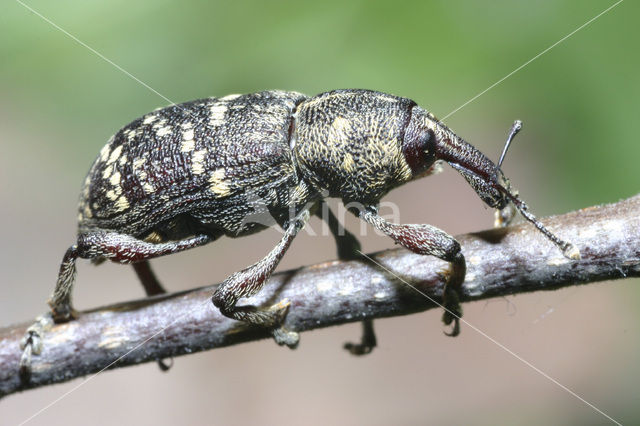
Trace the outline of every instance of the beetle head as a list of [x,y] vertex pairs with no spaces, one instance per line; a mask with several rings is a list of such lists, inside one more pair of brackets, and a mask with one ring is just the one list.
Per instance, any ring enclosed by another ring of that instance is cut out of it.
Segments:
[[[502,210],[510,203],[530,222],[551,241],[561,249],[565,257],[572,259],[580,259],[580,251],[576,246],[559,238],[548,230],[535,216],[528,211],[528,207],[511,188],[509,181],[504,175],[499,166],[495,164],[474,147],[456,135],[447,127],[430,114],[416,107],[412,110],[427,114],[420,119],[419,133],[433,135],[433,142],[432,146],[435,151],[431,161],[442,160],[448,163],[461,174],[484,202],[491,207]],[[501,158],[501,162],[510,142],[522,126],[522,122],[516,121],[511,129],[508,140]],[[409,151],[403,148],[406,158]],[[412,114],[411,122],[417,116]]]
[[430,172],[435,161],[440,160],[445,161],[460,173],[484,202],[491,207],[501,209],[505,207],[509,201],[510,185],[508,180],[497,166],[483,154],[471,145],[453,133],[447,126],[440,122],[432,115],[420,107],[415,106],[412,110],[411,117],[405,131],[402,148],[404,156],[411,169],[414,179]]

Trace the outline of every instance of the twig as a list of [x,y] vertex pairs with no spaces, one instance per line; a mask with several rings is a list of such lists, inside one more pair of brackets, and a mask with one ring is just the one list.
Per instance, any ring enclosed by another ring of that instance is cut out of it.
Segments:
[[[33,372],[28,384],[21,383],[18,372],[20,356],[19,342],[29,323],[0,329],[0,396],[27,389],[61,382],[109,368],[116,368],[268,337],[268,331],[225,318],[209,302],[215,285],[189,291],[118,304],[84,312],[74,321],[53,326],[44,336],[44,348],[41,354],[33,357]],[[614,204],[589,208],[544,220],[550,230],[580,247],[582,260],[569,261],[533,227],[527,224],[458,236],[469,266],[461,297],[463,302],[618,278],[640,276],[640,195]],[[292,302],[285,324],[289,329],[303,331],[361,320],[409,314],[436,307],[433,303],[396,278],[394,273],[430,297],[440,302],[444,282],[438,273],[447,264],[432,257],[413,254],[403,249],[394,249],[371,255],[384,268],[365,261],[333,261],[275,274],[258,296],[248,299],[246,303],[270,305],[285,298]]]

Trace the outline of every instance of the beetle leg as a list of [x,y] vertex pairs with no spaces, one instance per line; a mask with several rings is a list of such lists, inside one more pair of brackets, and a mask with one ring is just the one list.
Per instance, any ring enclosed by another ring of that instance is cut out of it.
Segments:
[[104,232],[79,235],[77,243],[69,248],[65,254],[60,267],[57,283],[53,293],[48,303],[51,308],[51,312],[39,317],[33,325],[29,327],[21,342],[23,353],[20,363],[20,374],[22,379],[28,381],[30,374],[31,357],[40,353],[42,348],[42,341],[41,337],[53,324],[68,321],[75,317],[76,313],[71,304],[71,294],[76,272],[75,261],[80,258],[92,259],[105,258],[122,263],[129,263],[142,262],[152,258],[181,251],[208,243],[216,238],[205,235],[199,235],[188,239],[163,243],[154,243],[146,242],[124,234]]
[[446,281],[442,300],[445,311],[443,315],[443,322],[447,325],[454,323],[451,333],[446,333],[452,336],[459,334],[459,320],[462,315],[462,309],[459,303],[459,294],[466,272],[466,263],[459,244],[454,238],[438,228],[428,225],[410,225],[392,224],[379,216],[376,207],[370,206],[359,211],[359,217],[390,237],[397,243],[414,252],[419,254],[435,256],[450,263],[450,267],[445,271]]
[[267,309],[260,309],[255,306],[237,306],[238,299],[245,297],[249,297],[257,293],[262,287],[288,249],[297,233],[303,228],[310,216],[309,210],[305,210],[286,226],[285,234],[276,246],[266,257],[245,269],[231,275],[217,288],[212,297],[213,304],[220,309],[221,313],[230,318],[273,329],[273,336],[278,344],[296,348],[299,338],[298,333],[287,330],[281,325],[286,315],[290,302],[285,300]]
[[150,296],[167,293],[167,292],[160,283],[151,268],[148,260],[144,260],[136,263],[133,263],[133,267],[136,273],[146,292],[147,296]]
[[[338,219],[329,208],[328,204],[322,203],[322,208],[316,211],[316,215],[322,218],[327,224],[336,242],[337,246],[338,258],[342,260],[355,260],[363,258],[360,253],[361,247],[360,243],[354,235],[345,229]],[[359,343],[346,342],[343,347],[353,355],[362,355],[370,353],[376,346],[377,342],[372,319],[366,319],[362,321],[362,337]]]
[[73,318],[74,314],[71,304],[71,292],[75,274],[75,261],[78,257],[87,259],[104,258],[124,264],[141,262],[160,256],[178,252],[205,244],[213,239],[208,235],[199,235],[183,240],[160,243],[145,242],[129,235],[107,232],[97,232],[79,236],[77,244],[69,248],[61,265],[57,283],[52,296],[49,302],[55,322],[63,322]]
[[338,258],[341,260],[355,260],[363,258],[360,253],[361,245],[355,236],[343,227],[343,226],[338,219],[329,208],[328,204],[322,202],[321,209],[316,210],[315,214],[325,221],[327,224],[331,233],[336,241]]
[[[505,227],[509,226],[516,215],[517,214],[517,210],[515,206],[511,201],[502,209],[496,209],[494,213],[494,227],[497,228]],[[513,189],[513,194],[517,196],[518,192]]]
[[75,317],[75,313],[71,305],[71,292],[76,273],[76,260],[78,257],[78,249],[77,245],[72,245],[66,252],[60,265],[58,277],[55,289],[48,303],[52,309],[52,315],[55,322],[63,322],[71,319]]
[[[151,296],[168,293],[167,292],[160,283],[151,268],[148,260],[143,261],[132,264],[134,270],[144,288],[146,295]],[[159,358],[157,361],[160,370],[164,372],[168,371],[173,366],[173,358],[169,358],[169,362],[165,359]]]
[[362,327],[362,335],[359,343],[347,342],[343,345],[343,348],[352,354],[357,356],[370,354],[377,345],[377,340],[373,324],[373,319],[364,319],[361,323]]

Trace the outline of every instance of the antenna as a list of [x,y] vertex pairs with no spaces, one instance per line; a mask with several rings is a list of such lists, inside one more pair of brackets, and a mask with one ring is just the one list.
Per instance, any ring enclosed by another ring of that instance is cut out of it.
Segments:
[[516,134],[522,129],[522,121],[516,119],[511,127],[509,134],[498,163],[498,168],[501,168],[504,158],[511,143]]
[[577,260],[581,258],[580,250],[572,243],[562,240],[552,233],[538,221],[536,217],[528,211],[528,206],[516,196],[512,194],[502,187],[503,192],[515,206],[525,219],[530,222],[561,250],[564,256],[570,259]]
[[[531,222],[539,231],[559,248],[565,257],[575,260],[580,259],[581,255],[579,249],[573,244],[559,238],[551,232],[532,214],[528,211],[528,207],[517,195],[512,193],[507,189],[499,185],[500,192],[503,192],[511,202],[527,221]],[[510,130],[509,134],[498,163],[498,168],[500,168],[506,153],[514,137],[522,128],[522,122],[519,120],[515,120]]]

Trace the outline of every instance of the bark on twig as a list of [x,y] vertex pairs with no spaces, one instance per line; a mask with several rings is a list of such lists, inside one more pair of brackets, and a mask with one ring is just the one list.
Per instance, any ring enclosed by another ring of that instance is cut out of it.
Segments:
[[[44,335],[44,348],[41,354],[33,357],[33,371],[29,384],[21,383],[18,372],[20,356],[19,342],[29,323],[0,329],[0,396],[27,389],[61,382],[109,368],[116,368],[268,337],[268,331],[225,318],[211,305],[210,298],[215,286],[108,306],[84,312],[75,321],[55,326]],[[463,302],[618,278],[640,276],[640,195],[614,204],[594,207],[543,220],[551,230],[580,248],[582,260],[569,261],[531,225],[527,224],[457,236],[467,260],[468,270],[462,293]],[[439,303],[444,283],[438,273],[447,264],[432,257],[413,254],[403,249],[395,249],[371,255],[383,268],[369,261],[333,261],[275,274],[258,296],[248,299],[247,303],[269,305],[287,297],[292,303],[285,324],[289,329],[303,331],[365,319],[404,315],[430,309],[436,305],[397,278],[395,274]]]

